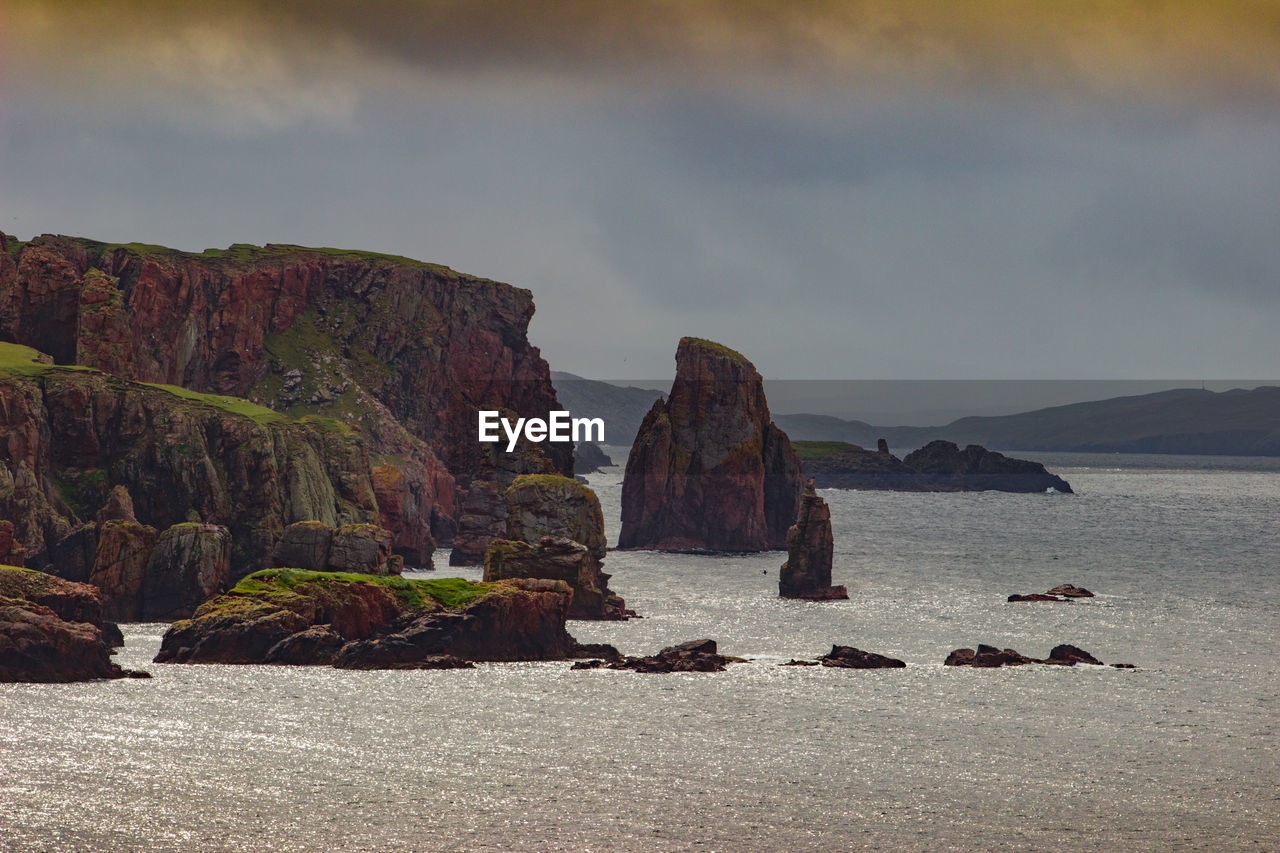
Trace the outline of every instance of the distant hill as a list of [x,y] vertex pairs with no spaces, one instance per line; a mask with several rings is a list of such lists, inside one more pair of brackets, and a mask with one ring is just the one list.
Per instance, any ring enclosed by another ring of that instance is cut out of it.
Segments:
[[882,436],[895,448],[916,447],[936,439],[1009,450],[1204,454],[1209,455],[1280,455],[1280,386],[1266,386],[1254,389],[1217,392],[1195,389],[1181,389],[1048,408],[999,417],[966,417],[940,427],[873,427],[863,422],[810,414],[775,416],[775,420],[793,440],[844,441],[868,446]]
[[643,419],[657,398],[666,398],[662,391],[628,386],[621,386],[597,380],[591,380],[565,372],[551,371],[551,379],[561,405],[575,417],[602,417],[605,422],[605,444],[628,446],[632,444]]

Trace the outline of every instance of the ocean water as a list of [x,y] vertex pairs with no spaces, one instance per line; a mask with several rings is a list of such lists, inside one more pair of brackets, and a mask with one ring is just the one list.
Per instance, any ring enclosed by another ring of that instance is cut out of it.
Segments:
[[[1280,848],[1280,533],[1280,460],[1060,455],[1042,458],[1074,485],[1077,495],[925,494],[826,491],[836,536],[835,582],[849,586],[849,602],[804,604],[775,597],[780,553],[735,557],[613,552],[606,561],[614,589],[646,617],[624,623],[570,623],[575,636],[643,654],[688,638],[714,637],[723,652],[752,659],[719,674],[646,675],[611,671],[570,671],[568,663],[494,664],[448,672],[340,672],[333,669],[151,665],[165,625],[126,625],[122,664],[151,670],[152,681],[0,686],[0,850],[295,851],[502,850],[1268,850]],[[980,641],[1041,657],[1062,641],[1139,669],[1035,667],[979,671],[940,665],[949,650]],[[836,642],[906,659],[906,670],[861,671],[777,666],[792,657],[817,657]],[[1074,604],[1006,604],[1008,593],[1042,591],[1062,581],[1085,585],[1099,597]],[[616,467],[592,476],[616,540],[621,471]]]

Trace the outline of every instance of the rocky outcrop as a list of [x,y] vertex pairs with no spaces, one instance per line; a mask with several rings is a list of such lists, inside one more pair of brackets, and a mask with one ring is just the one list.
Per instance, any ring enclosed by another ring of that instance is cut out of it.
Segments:
[[444,655],[471,661],[568,659],[576,645],[564,628],[572,592],[565,584],[549,580],[517,580],[476,584],[459,579],[413,580],[397,577],[354,576],[273,568],[250,575],[228,593],[203,604],[191,619],[175,622],[164,636],[157,663],[277,663],[333,665],[349,668],[439,667]]
[[1095,597],[1094,593],[1085,588],[1066,583],[1055,586],[1046,592],[1051,595],[1058,595],[1070,598],[1088,598]]
[[294,419],[244,401],[123,381],[92,370],[43,365],[37,352],[11,344],[0,344],[0,516],[13,522],[15,537],[24,547],[27,564],[77,581],[90,578],[98,549],[96,516],[128,516],[129,507],[116,487],[125,487],[137,522],[161,530],[194,520],[223,525],[231,532],[230,564],[233,579],[263,565],[284,528],[296,520],[319,520],[331,525],[374,522],[380,517],[369,475],[369,456],[361,433],[341,424],[317,418]]
[[620,657],[612,659],[592,659],[574,663],[572,669],[592,669],[605,668],[618,670],[626,669],[645,673],[699,672],[723,672],[729,664],[746,662],[742,659],[720,655],[715,640],[703,639],[683,643],[662,649],[658,654],[642,657]]
[[97,591],[89,585],[65,581],[46,574],[16,567],[0,566],[0,682],[66,682],[131,676],[146,677],[146,673],[137,673],[124,670],[110,660],[112,637],[118,637],[118,628],[104,621]]
[[760,375],[742,355],[718,344],[685,337],[678,346],[676,376],[668,399],[655,401],[644,421],[628,459],[622,493],[622,525],[619,548],[671,550],[757,551],[784,548],[788,529],[796,518],[801,488],[800,465],[785,434],[771,420]]
[[188,617],[203,602],[227,587],[230,575],[231,538],[228,529],[217,524],[185,523],[172,526],[161,533],[146,565],[141,591],[144,618],[166,621]]
[[823,499],[816,493],[813,481],[809,480],[805,486],[796,523],[789,528],[787,536],[788,560],[782,564],[779,579],[779,593],[781,597],[814,600],[848,599],[845,586],[831,586],[833,539],[829,508]]
[[597,445],[592,442],[581,442],[575,445],[573,473],[578,476],[596,472],[606,467],[610,467],[614,464],[610,457]]
[[608,590],[607,581],[610,576],[602,572],[587,547],[568,538],[547,536],[532,544],[524,541],[498,540],[491,544],[486,554],[484,576],[486,582],[517,578],[546,578],[562,581],[573,589],[573,598],[568,618],[579,619],[624,619],[635,614],[625,608],[625,602]]
[[372,524],[342,525],[333,531],[328,554],[328,571],[362,573],[376,575],[399,574],[401,569],[399,562],[391,559],[391,535],[389,531]]
[[[89,583],[101,590],[104,611],[110,619],[121,621],[142,621],[160,617],[150,607],[143,594],[144,582],[159,535],[155,528],[130,519],[112,519],[104,522],[100,529],[97,554]],[[164,572],[169,568],[156,563],[156,568]]]
[[518,476],[506,492],[505,537],[491,543],[485,554],[485,580],[524,577],[539,577],[563,580],[574,589],[570,618],[587,619],[623,619],[635,615],[608,587],[609,574],[603,572],[603,562],[607,549],[602,508],[595,493],[584,484],[563,476],[543,474]]
[[976,445],[970,445],[963,450],[947,441],[934,441],[900,460],[889,452],[886,441],[880,439],[877,451],[868,451],[856,445],[837,441],[798,441],[793,444],[801,459],[805,475],[813,478],[819,487],[865,490],[918,491],[976,491],[993,490],[1031,493],[1052,490],[1071,494],[1071,487],[1065,480],[1047,472],[1041,463],[1009,458]]
[[1006,601],[1010,602],[1069,602],[1073,599],[1094,597],[1093,593],[1086,589],[1069,584],[1061,584],[1051,589],[1047,593],[1015,594],[1010,595]]
[[483,564],[485,552],[493,541],[507,538],[507,491],[519,476],[557,473],[553,460],[536,447],[522,440],[513,453],[507,453],[491,444],[482,461],[479,473],[472,480],[464,498],[449,562],[451,566]]
[[906,663],[901,660],[847,646],[833,645],[831,652],[812,661],[790,660],[782,666],[822,666],[836,668],[871,669],[882,668],[906,668]]
[[[1043,659],[1030,658],[1012,649],[999,649],[991,645],[979,644],[976,650],[971,648],[962,648],[953,650],[944,661],[945,666],[967,666],[981,668],[997,668],[1003,666],[1016,666],[1028,664],[1041,664],[1073,666],[1077,663],[1081,663],[1102,666],[1102,662],[1087,652],[1077,647],[1065,644],[1054,647],[1047,658]],[[1118,668],[1132,668],[1127,665],[1112,665]]]

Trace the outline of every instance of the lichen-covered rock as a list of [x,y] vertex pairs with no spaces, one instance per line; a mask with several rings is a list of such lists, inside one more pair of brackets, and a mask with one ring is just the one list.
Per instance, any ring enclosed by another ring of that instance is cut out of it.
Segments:
[[90,585],[70,582],[42,573],[17,567],[0,566],[0,682],[64,682],[146,675],[123,670],[111,661],[111,636],[118,634],[118,628],[102,620],[102,610],[96,589]]
[[133,520],[113,519],[103,522],[98,537],[98,547],[93,568],[87,581],[101,591],[104,611],[107,618],[119,621],[138,621],[144,618],[144,613],[150,614],[150,609],[143,605],[143,583],[158,536],[156,529]]
[[390,565],[391,547],[391,535],[389,531],[372,524],[342,525],[333,531],[328,554],[328,566],[330,571],[384,575],[389,573],[394,565],[399,574],[399,562]]
[[485,552],[493,541],[507,537],[507,489],[519,478],[526,475],[558,474],[553,460],[536,446],[522,439],[514,451],[510,453],[491,444],[482,461],[480,471],[472,481],[462,505],[449,562],[451,566],[473,565],[483,563]]
[[289,567],[312,571],[328,571],[330,546],[333,536],[333,528],[321,521],[298,521],[285,528],[271,555],[270,562],[272,567]]
[[115,485],[108,494],[107,501],[97,513],[96,519],[100,526],[109,521],[122,521],[137,522],[132,499],[125,485]]
[[251,574],[226,594],[203,604],[191,619],[174,623],[166,633],[155,661],[179,663],[254,663],[331,664],[346,668],[390,668],[442,666],[441,655],[470,660],[544,660],[568,658],[577,645],[564,628],[572,592],[564,583],[548,580],[512,580],[494,583],[472,583],[461,579],[413,580],[403,578],[274,569]]
[[485,558],[484,578],[485,582],[517,578],[543,578],[564,581],[574,592],[568,616],[574,619],[624,619],[633,614],[626,610],[624,602],[607,589],[608,575],[602,572],[586,546],[567,538],[547,536],[532,544],[524,541],[498,540],[490,545]]
[[801,489],[800,464],[785,434],[771,420],[760,375],[742,355],[716,343],[685,337],[678,346],[676,377],[667,400],[657,400],[644,420],[628,459],[622,493],[622,525],[619,548],[671,550],[703,549],[736,552],[784,548],[787,530],[796,518]]
[[228,529],[217,524],[185,523],[172,526],[160,534],[146,566],[142,587],[141,619],[163,621],[186,618],[203,602],[225,589],[230,577],[231,538]]
[[822,497],[816,494],[813,481],[809,480],[805,486],[797,519],[787,532],[788,560],[782,564],[779,576],[779,593],[781,597],[814,600],[848,599],[845,586],[831,586],[833,550],[833,537],[829,508]]
[[506,491],[506,539],[535,543],[546,537],[562,537],[582,544],[597,563],[603,561],[607,551],[603,513],[598,497],[589,487],[571,478],[552,474],[518,476]]

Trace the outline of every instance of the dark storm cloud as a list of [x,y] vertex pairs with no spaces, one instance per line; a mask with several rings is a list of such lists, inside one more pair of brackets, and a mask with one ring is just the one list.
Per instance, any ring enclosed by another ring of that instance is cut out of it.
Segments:
[[348,246],[419,257],[532,288],[539,308],[530,333],[557,369],[616,378],[669,377],[676,339],[686,333],[724,340],[774,377],[1132,377],[1274,373],[1280,270],[1273,227],[1280,220],[1277,13],[1268,4],[1100,3],[1048,4],[966,3],[375,3],[10,4],[0,134],[1,229],[27,237],[45,230],[198,249],[241,241]]

